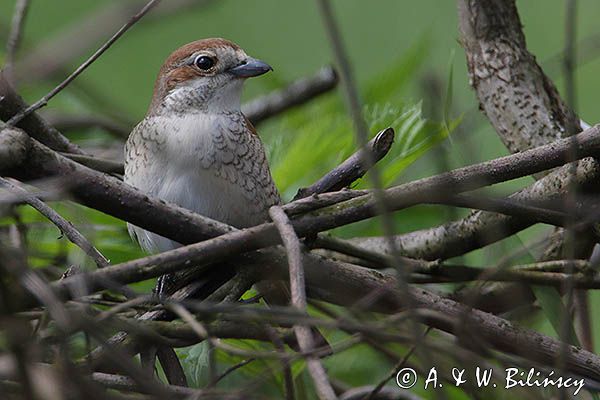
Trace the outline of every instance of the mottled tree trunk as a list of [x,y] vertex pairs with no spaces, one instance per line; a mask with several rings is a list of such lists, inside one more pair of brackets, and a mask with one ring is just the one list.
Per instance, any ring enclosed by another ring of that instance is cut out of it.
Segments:
[[537,63],[534,56],[527,50],[524,36],[514,0],[458,0],[459,26],[462,44],[465,50],[470,82],[476,92],[481,108],[509,150],[513,153],[548,143],[565,135],[568,127],[575,126],[577,132],[581,130],[577,117],[565,104],[560,97],[556,88]]

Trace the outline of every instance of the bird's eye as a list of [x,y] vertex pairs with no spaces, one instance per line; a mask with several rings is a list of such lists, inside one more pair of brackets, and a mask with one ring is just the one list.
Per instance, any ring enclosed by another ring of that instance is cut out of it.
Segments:
[[199,69],[204,70],[208,70],[213,67],[215,63],[214,59],[208,56],[198,56],[194,61],[194,63]]

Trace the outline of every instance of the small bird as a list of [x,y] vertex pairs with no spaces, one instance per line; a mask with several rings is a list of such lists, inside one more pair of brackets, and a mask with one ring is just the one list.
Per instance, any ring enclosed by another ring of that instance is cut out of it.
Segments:
[[[132,130],[125,147],[125,182],[148,194],[233,226],[243,228],[259,224],[267,220],[269,207],[282,202],[272,178],[263,145],[250,121],[241,113],[241,93],[245,78],[259,76],[273,69],[265,62],[249,57],[239,46],[225,39],[213,38],[197,41],[184,45],[169,56],[161,68],[156,81],[152,100],[145,118]],[[162,252],[181,245],[173,241],[128,223],[129,234],[148,252]],[[273,303],[286,304],[289,300],[288,288],[263,282],[257,289]],[[326,339],[314,328],[315,343],[320,346],[328,346]],[[167,278],[161,277],[155,290],[159,296],[163,296]]]
[[[125,147],[125,182],[148,194],[233,226],[243,228],[267,221],[269,207],[280,203],[280,197],[272,178],[263,145],[253,126],[241,111],[241,95],[244,79],[264,74],[273,69],[268,64],[248,56],[239,46],[225,39],[211,38],[196,41],[185,45],[173,52],[161,67],[156,81],[152,100],[145,118],[132,130]],[[171,240],[129,224],[129,232],[147,252],[162,252],[181,245]]]

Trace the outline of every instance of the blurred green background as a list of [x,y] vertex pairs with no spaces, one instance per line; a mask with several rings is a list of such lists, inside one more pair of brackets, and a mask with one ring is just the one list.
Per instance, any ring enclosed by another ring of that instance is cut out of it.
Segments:
[[[334,0],[333,5],[361,91],[367,120],[374,132],[390,124],[397,129],[397,144],[381,165],[387,184],[398,183],[508,153],[477,108],[477,102],[468,84],[464,54],[458,40],[456,6],[453,0]],[[272,64],[274,72],[248,82],[244,99],[252,99],[332,63],[332,55],[314,0],[214,0],[183,12],[157,18],[151,14],[136,25],[69,87],[50,102],[44,113],[109,115],[130,126],[144,117],[159,66],[172,50],[187,42],[206,37],[223,37],[240,44],[249,54]],[[299,186],[309,184],[353,151],[353,133],[338,90],[317,100],[260,125],[258,131],[268,147],[274,177],[286,199],[291,198]],[[18,58],[42,69],[53,57],[38,52],[89,17],[126,0],[33,0],[25,27],[24,40]],[[562,92],[563,88],[560,57],[564,43],[564,0],[522,0],[517,2],[529,48]],[[576,78],[577,112],[588,124],[598,122],[597,95],[600,91],[600,0],[579,0],[576,35],[581,44]],[[53,205],[92,238],[99,249],[115,263],[143,255],[126,235],[124,223],[70,203]],[[70,244],[34,213],[22,208],[22,219],[31,225],[29,237],[33,245],[32,264],[41,266],[90,263],[77,248]],[[367,348],[328,363],[338,378],[361,383],[375,383],[391,365]],[[77,31],[84,36],[100,30],[99,40],[64,66],[64,72],[43,80],[21,77],[18,90],[31,103],[44,94],[93,52],[114,31],[106,31],[92,19]],[[417,207],[396,214],[397,233],[425,228],[465,214],[464,210],[446,210],[439,207]],[[98,128],[67,133],[71,139],[101,155],[119,159],[122,142]],[[507,252],[547,231],[545,227],[534,227],[512,239],[467,256],[463,261],[476,265],[491,265]],[[335,231],[344,238],[379,234],[378,221],[368,221]],[[14,4],[13,0],[0,0],[0,38],[6,39]],[[531,181],[530,177],[494,188],[494,192],[505,193]],[[554,335],[546,318],[535,322],[538,329]],[[199,362],[193,361],[189,371],[203,375]],[[188,358],[194,360],[204,351],[196,347]],[[149,291],[151,282],[137,287]],[[76,45],[80,36],[69,38]]]

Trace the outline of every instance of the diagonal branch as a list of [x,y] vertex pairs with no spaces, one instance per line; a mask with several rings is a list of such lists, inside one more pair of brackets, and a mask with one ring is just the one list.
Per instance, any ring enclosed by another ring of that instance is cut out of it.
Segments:
[[94,62],[109,48],[128,30],[144,16],[150,10],[162,0],[150,0],[139,12],[132,16],[130,20],[125,24],[110,38],[91,56],[63,81],[47,94],[27,108],[12,117],[7,123],[14,126],[31,113],[46,105],[50,99],[59,93],[66,87]]
[[[88,14],[80,17],[72,23],[51,36],[45,38],[31,48],[16,65],[17,80],[22,81],[26,79],[29,84],[32,78],[36,80],[50,79],[65,73],[66,69],[75,61],[85,56],[88,51],[105,39],[106,33],[115,31],[126,22],[132,14],[144,6],[147,0],[126,0],[128,1],[104,2]],[[188,11],[192,8],[210,5],[215,0],[169,0],[158,5],[151,15],[146,16],[146,22],[161,22],[177,13]]]
[[29,8],[30,0],[17,0],[15,4],[15,8],[12,21],[11,28],[7,42],[5,62],[4,68],[8,71],[9,78],[12,78],[12,71],[17,52],[21,43],[21,39],[25,21]]
[[[228,232],[231,228],[174,206],[169,206],[148,197],[128,187],[118,180],[88,169],[59,155],[21,133],[21,142],[28,142],[29,150],[17,164],[20,168],[7,171],[14,175],[45,176],[59,174],[67,177],[72,184],[71,189],[77,200],[184,243]],[[570,140],[564,139],[546,146],[406,184],[390,189],[388,195],[395,208],[407,207],[448,190],[456,191],[471,190],[481,186],[539,172],[566,162]],[[303,259],[310,296],[337,304],[350,305],[367,295],[379,294],[376,301],[370,302],[369,308],[375,311],[396,311],[406,296],[392,290],[397,284],[393,278],[378,272],[331,261],[307,254]],[[475,310],[468,310],[456,303],[420,289],[411,289],[411,294],[418,307],[431,308],[456,317],[472,316],[474,327],[494,348],[549,363],[553,362],[559,342],[536,333],[515,328],[504,320]],[[280,242],[276,230],[270,223],[258,227],[233,232],[216,239],[172,251],[185,251],[211,244],[214,260],[254,248],[260,248]],[[297,234],[301,236],[316,229],[327,229],[374,215],[374,210],[369,206],[370,194],[344,202],[330,210],[293,221]],[[600,359],[588,352],[573,351],[567,362],[567,369],[587,377],[600,377]],[[600,149],[600,127],[593,127],[580,134],[577,141],[581,156],[596,155]],[[127,273],[139,274],[138,267],[128,269],[115,266],[76,276],[89,277]],[[266,251],[265,267],[278,263],[283,255],[275,249]],[[426,323],[457,334],[455,325],[446,321],[432,320]],[[174,271],[161,264],[147,269],[153,272],[143,277],[155,276]],[[69,296],[68,283],[73,277],[51,285],[63,295]],[[100,289],[102,285],[92,281],[90,288]],[[335,198],[338,192],[321,196]],[[153,259],[159,264],[164,259]],[[172,257],[174,252],[163,253]],[[186,268],[189,264],[178,267]]]
[[50,207],[33,195],[29,194],[26,190],[12,183],[8,179],[0,178],[0,186],[5,186],[11,191],[17,193],[24,201],[43,215],[59,228],[60,231],[73,243],[83,250],[96,264],[100,269],[110,265],[109,260],[104,257],[70,222],[66,220]]
[[[368,166],[364,161],[363,150],[360,149],[309,187],[299,189],[294,199],[295,200],[307,197],[311,195],[337,191],[342,189],[348,186],[361,177],[367,172]],[[371,153],[371,157],[375,163],[382,159],[390,150],[394,140],[394,132],[393,128],[386,128],[378,133],[374,138],[367,143],[367,151]]]
[[257,125],[269,118],[273,116],[305,103],[310,100],[335,88],[338,80],[335,71],[332,67],[323,67],[312,76],[299,79],[285,87],[253,100],[247,103],[242,106],[242,111],[253,124]]
[[[30,139],[32,146],[19,168],[7,172],[16,176],[32,174],[36,177],[58,174],[68,178],[71,185],[69,189],[78,201],[182,243],[188,243],[231,232],[226,235],[187,247],[173,250],[115,267],[94,272],[100,278],[105,272],[110,279],[123,283],[165,274],[186,267],[180,263],[185,258],[192,260],[199,258],[202,263],[218,260],[222,257],[258,249],[280,242],[273,224],[265,224],[235,232],[228,226],[198,215],[179,207],[172,206],[151,198],[115,179],[84,167],[59,155]],[[388,189],[386,195],[390,208],[396,210],[406,208],[430,200],[448,192],[458,193],[542,171],[562,164],[568,156],[571,144],[568,138],[545,146],[415,181]],[[369,218],[376,215],[373,195],[367,194],[292,221],[297,233],[302,236],[337,227]],[[600,151],[600,126],[589,129],[578,135],[578,156],[584,157],[596,154]],[[335,198],[341,192],[337,192],[319,196]],[[153,266],[140,270],[140,265]]]
[[[46,123],[37,113],[33,112],[19,122],[16,126],[24,130],[32,137],[56,151],[61,151],[78,154],[83,154],[82,150],[76,145],[72,143],[58,131]],[[6,121],[15,115],[24,111],[29,107],[25,101],[16,93],[3,71],[0,71],[0,119]]]

